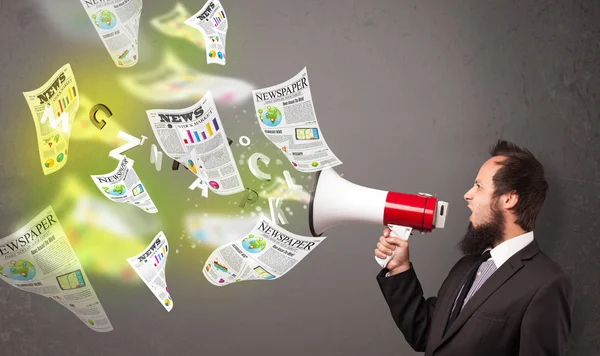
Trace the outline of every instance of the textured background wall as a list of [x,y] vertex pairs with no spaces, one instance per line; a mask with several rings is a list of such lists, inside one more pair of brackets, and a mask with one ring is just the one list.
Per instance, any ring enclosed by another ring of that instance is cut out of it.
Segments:
[[[388,190],[437,193],[451,204],[446,229],[411,239],[411,257],[426,294],[433,296],[460,255],[455,246],[467,227],[468,210],[462,198],[487,156],[487,148],[500,137],[529,148],[545,166],[551,190],[534,232],[539,244],[574,280],[576,299],[569,355],[600,355],[600,308],[598,303],[600,264],[600,204],[600,1],[353,1],[242,1],[222,0],[230,21],[227,39],[228,61],[224,68],[207,67],[202,50],[192,48],[185,56],[187,64],[198,69],[241,79],[261,88],[285,81],[307,66],[318,119],[329,145],[344,163],[336,170],[357,184]],[[209,251],[183,247],[180,254],[169,257],[167,276],[176,307],[167,314],[143,284],[127,285],[87,272],[115,330],[108,334],[95,334],[59,304],[0,283],[0,355],[165,355],[169,354],[272,355],[416,355],[394,325],[374,278],[378,270],[371,254],[382,227],[355,224],[330,230],[326,241],[282,279],[270,282],[246,282],[219,289],[210,285],[199,271]],[[109,102],[117,96],[131,102],[130,133],[154,138],[143,112],[160,104],[141,104],[120,88],[98,87],[127,71],[143,71],[155,67],[165,46],[179,48],[190,44],[165,37],[149,26],[148,19],[172,9],[172,1],[145,1],[140,29],[140,62],[132,69],[116,69],[78,1],[0,0],[0,122],[2,128],[0,146],[0,236],[7,236],[53,201],[39,198],[40,190],[61,181],[61,173],[42,178],[30,114],[21,93],[41,85],[55,70],[69,61],[82,91],[92,94],[95,101]],[[251,100],[233,110],[219,109],[229,137],[235,138],[251,132],[261,135],[250,113],[238,124],[231,117],[254,111]],[[306,211],[299,210],[289,227],[295,232],[308,234]],[[131,155],[147,165],[147,147]],[[210,205],[195,195],[200,211],[210,211]],[[202,2],[184,1],[188,10],[198,10]],[[70,34],[69,20],[82,24],[79,30]],[[162,189],[159,180],[148,185],[154,191]],[[164,199],[162,209],[178,203]],[[271,146],[270,157],[283,159]],[[242,149],[234,146],[234,156],[239,157]],[[106,157],[105,147],[97,157]],[[102,74],[95,77],[90,67]],[[178,188],[185,194],[185,182]]]

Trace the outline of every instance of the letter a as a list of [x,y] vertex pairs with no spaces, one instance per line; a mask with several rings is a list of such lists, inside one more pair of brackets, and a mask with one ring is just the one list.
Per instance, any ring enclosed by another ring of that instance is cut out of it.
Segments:
[[203,178],[197,178],[189,187],[190,190],[194,190],[196,188],[201,188],[202,190],[202,196],[206,198],[208,197],[208,185],[201,179]]

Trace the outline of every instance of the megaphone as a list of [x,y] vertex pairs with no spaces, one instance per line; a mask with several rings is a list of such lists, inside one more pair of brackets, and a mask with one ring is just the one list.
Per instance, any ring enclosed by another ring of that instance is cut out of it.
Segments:
[[[444,228],[449,204],[427,193],[411,194],[379,190],[365,187],[349,182],[338,175],[333,168],[326,168],[317,173],[311,195],[309,210],[309,222],[311,234],[315,237],[321,236],[329,228],[348,222],[362,222],[388,225],[392,231],[391,235],[407,240],[412,230],[417,230],[423,233],[430,232],[435,228]],[[385,267],[391,258],[389,255],[386,259],[375,258],[381,267]]]

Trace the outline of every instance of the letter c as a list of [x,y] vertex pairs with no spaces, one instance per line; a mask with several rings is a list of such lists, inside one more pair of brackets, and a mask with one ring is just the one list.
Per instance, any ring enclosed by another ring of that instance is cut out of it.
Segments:
[[97,111],[101,111],[105,114],[107,119],[111,117],[112,117],[112,112],[106,105],[102,104],[95,104],[91,109],[89,115],[90,120],[95,127],[101,130],[106,125],[106,121],[105,120],[99,121],[96,117]]
[[252,154],[248,160],[248,165],[253,175],[257,178],[262,180],[271,181],[271,175],[266,173],[262,172],[258,166],[258,160],[262,161],[268,166],[270,159],[265,155],[261,153],[257,152]]

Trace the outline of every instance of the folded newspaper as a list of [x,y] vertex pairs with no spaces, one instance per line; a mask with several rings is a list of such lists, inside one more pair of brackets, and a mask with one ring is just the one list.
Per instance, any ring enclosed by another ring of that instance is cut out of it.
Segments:
[[115,170],[110,173],[102,175],[91,175],[92,179],[98,188],[106,197],[115,202],[126,203],[132,204],[149,213],[157,213],[158,211],[151,198],[133,168],[133,161],[123,155]]
[[155,296],[163,305],[168,312],[173,308],[173,302],[168,290],[165,275],[165,269],[169,251],[168,242],[162,230],[155,237],[145,251],[138,255],[127,259],[128,262],[135,271],[142,279]]
[[222,286],[232,283],[248,280],[269,280],[279,278],[290,270],[322,242],[325,237],[307,237],[294,234],[280,227],[262,215],[259,220],[249,234],[233,242],[223,245],[212,252],[203,268],[203,273],[209,282],[217,286]]
[[147,115],[156,138],[164,153],[187,168],[206,183],[211,191],[220,195],[231,195],[245,190],[221,121],[211,94],[209,91],[202,99],[195,104],[187,108],[174,110],[160,109],[146,111]]
[[36,131],[42,169],[45,175],[56,172],[66,164],[68,156],[68,147],[72,124],[79,106],[79,91],[69,63],[62,67],[43,85],[37,89],[23,93],[33,117]]
[[138,41],[139,21],[142,9],[142,0],[80,0],[88,16],[114,62],[119,67],[130,67],[136,64],[138,60]]
[[303,172],[316,172],[328,167],[334,167],[342,163],[329,148],[319,127],[314,109],[306,67],[301,72],[289,80],[279,85],[261,89],[253,90],[253,99],[261,129],[266,137],[282,151],[297,170]]
[[194,27],[203,33],[207,55],[207,64],[215,63],[223,66],[226,62],[225,47],[226,33],[228,29],[228,21],[224,9],[219,0],[208,0],[205,4],[199,11],[184,22],[185,24]]
[[19,230],[12,234],[0,240],[0,279],[17,288],[27,292],[35,293],[54,300],[75,314],[86,326],[95,331],[102,332],[113,331],[112,326],[92,286],[67,238],[53,209],[49,206],[37,216]]

